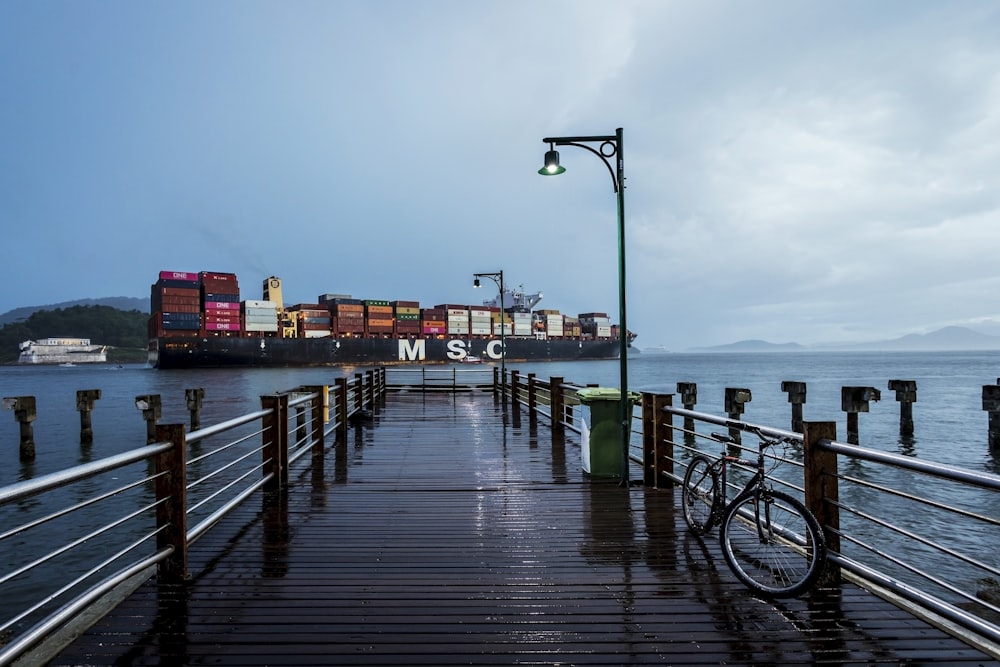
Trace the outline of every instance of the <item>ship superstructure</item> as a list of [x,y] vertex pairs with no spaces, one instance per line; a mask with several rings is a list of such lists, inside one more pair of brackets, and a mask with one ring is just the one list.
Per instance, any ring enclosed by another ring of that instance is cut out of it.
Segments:
[[93,363],[105,363],[107,359],[107,346],[92,344],[89,338],[59,337],[25,341],[18,346],[20,351],[18,364],[62,364],[69,365]]

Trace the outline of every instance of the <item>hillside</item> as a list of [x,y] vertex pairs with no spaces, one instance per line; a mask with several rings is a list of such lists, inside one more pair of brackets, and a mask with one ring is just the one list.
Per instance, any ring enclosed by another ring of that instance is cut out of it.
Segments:
[[43,310],[50,311],[70,308],[76,306],[106,306],[117,310],[128,311],[137,310],[144,313],[148,316],[150,309],[149,299],[130,297],[104,297],[106,298],[76,300],[47,305],[23,307],[11,310],[0,315],[0,326],[24,320],[34,313]]

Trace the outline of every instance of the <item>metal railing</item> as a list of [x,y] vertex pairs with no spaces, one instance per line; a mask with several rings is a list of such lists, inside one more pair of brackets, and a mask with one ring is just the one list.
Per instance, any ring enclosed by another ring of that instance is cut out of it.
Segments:
[[107,596],[132,590],[155,573],[159,583],[181,583],[187,576],[187,548],[247,499],[261,491],[277,491],[287,485],[289,469],[305,454],[322,452],[329,434],[346,435],[349,420],[357,413],[377,406],[385,389],[385,374],[380,369],[337,381],[333,387],[311,386],[261,398],[261,410],[187,433],[183,424],[156,424],[156,442],[137,449],[41,477],[0,488],[0,543],[6,568],[0,575],[0,665],[8,665],[33,649],[46,656],[59,649],[59,633],[83,611],[100,606]]
[[688,461],[696,452],[716,457],[723,446],[707,434],[719,425],[741,435],[750,425],[773,437],[789,438],[798,443],[773,461],[786,464],[776,467],[771,481],[804,501],[821,522],[829,546],[827,581],[846,577],[968,637],[969,630],[977,643],[996,656],[1000,642],[1000,557],[995,546],[1000,519],[1000,476],[837,442],[835,422],[804,422],[803,435],[674,407],[668,395],[643,394],[643,462],[646,485],[672,487],[681,481]]
[[395,367],[386,369],[386,391],[399,391],[446,392],[452,393],[469,391],[474,392],[496,392],[500,385],[500,370],[487,366],[469,365],[465,366],[451,365],[421,367],[417,368]]

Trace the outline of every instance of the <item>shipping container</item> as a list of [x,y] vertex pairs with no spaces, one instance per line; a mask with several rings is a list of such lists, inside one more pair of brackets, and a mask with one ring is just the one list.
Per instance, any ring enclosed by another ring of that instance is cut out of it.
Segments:
[[268,300],[249,300],[249,299],[242,302],[242,308],[276,309],[278,307],[276,302]]
[[422,332],[425,334],[439,335],[443,335],[447,333],[447,327],[443,326],[435,325],[431,325],[425,324],[422,328]]
[[208,322],[206,322],[203,328],[207,331],[240,331],[240,324]]
[[159,280],[174,280],[190,282],[199,282],[199,274],[193,272],[161,271],[159,271]]
[[393,313],[393,306],[376,304],[370,304],[365,306],[366,312],[370,315],[384,315],[391,316]]
[[244,330],[248,332],[278,332],[278,326],[277,322],[268,323],[246,322],[244,325]]
[[397,309],[402,308],[406,308],[415,309],[419,310],[419,302],[415,301],[398,301],[393,301],[389,304]]
[[315,338],[330,337],[332,332],[328,329],[320,330],[307,330],[309,329],[300,331],[300,337],[307,338]]

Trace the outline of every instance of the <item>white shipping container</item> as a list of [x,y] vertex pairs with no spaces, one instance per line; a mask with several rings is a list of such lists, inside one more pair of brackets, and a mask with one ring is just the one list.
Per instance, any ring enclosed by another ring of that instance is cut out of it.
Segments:
[[450,323],[447,329],[447,333],[450,334],[464,335],[469,333],[469,328],[466,326],[452,326]]
[[487,317],[487,318],[491,317],[491,312],[486,310],[478,309],[471,309],[470,313],[473,318],[480,317]]
[[244,308],[248,309],[252,308],[271,309],[277,309],[277,305],[276,302],[268,300],[245,300],[243,302]]
[[331,330],[306,330],[302,332],[306,338],[310,338],[331,337]]
[[269,317],[261,316],[244,316],[243,322],[248,325],[253,324],[272,324],[276,325],[278,322],[277,318],[273,316]]
[[470,333],[473,335],[490,335],[491,331],[489,326],[479,326],[479,327],[473,325],[470,329]]
[[515,312],[511,314],[513,320],[518,321],[530,321],[532,318],[532,314],[524,312]]
[[501,329],[502,331],[502,335],[507,336],[513,335],[512,323],[507,323],[502,325],[498,322],[494,324],[494,335],[501,335]]
[[278,327],[277,323],[255,323],[249,322],[244,325],[244,330],[250,332],[278,332]]
[[517,323],[514,323],[514,336],[530,336],[532,332],[530,325],[527,324],[521,325]]
[[598,337],[611,337],[611,327],[608,325],[599,325],[596,332]]
[[461,316],[468,317],[469,313],[468,309],[458,309],[450,308],[446,311],[449,317],[454,316]]

